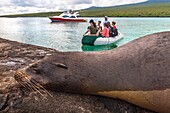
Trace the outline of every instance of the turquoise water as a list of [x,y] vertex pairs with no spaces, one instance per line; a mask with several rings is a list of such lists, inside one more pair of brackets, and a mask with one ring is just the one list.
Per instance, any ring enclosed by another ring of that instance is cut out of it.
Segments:
[[[103,46],[94,47],[88,46],[82,46],[81,41],[82,36],[86,30],[89,24],[88,22],[80,23],[51,23],[49,19],[47,18],[0,18],[0,37],[12,40],[30,44],[36,45],[53,48],[62,51],[96,51],[107,50],[115,48],[115,45]],[[118,46],[122,45],[130,41],[145,35],[157,32],[166,31],[170,31],[170,18],[109,18],[109,21],[113,21],[113,20],[117,22],[117,26],[120,32],[124,34],[124,39],[116,43],[117,47]],[[96,22],[99,20],[103,21],[103,18],[93,18]],[[87,18],[85,19],[89,20],[92,18]]]

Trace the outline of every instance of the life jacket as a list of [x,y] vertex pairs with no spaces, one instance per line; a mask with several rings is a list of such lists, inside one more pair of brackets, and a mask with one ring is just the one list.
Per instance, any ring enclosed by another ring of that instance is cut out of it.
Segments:
[[118,35],[118,29],[116,28],[114,28],[110,26],[109,29],[109,37],[114,37]]

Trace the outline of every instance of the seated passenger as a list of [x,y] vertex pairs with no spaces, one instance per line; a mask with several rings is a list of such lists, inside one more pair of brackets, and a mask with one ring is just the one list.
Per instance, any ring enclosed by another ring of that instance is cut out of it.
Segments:
[[109,31],[109,37],[112,37],[113,32],[112,34],[113,31],[113,28],[110,24],[110,22],[107,22],[108,27]]
[[97,27],[95,22],[93,22],[95,21],[91,19],[90,22],[89,20],[90,25],[87,30],[84,34],[83,36],[85,36],[88,32],[89,34],[87,35],[96,36],[97,31]]
[[109,36],[109,31],[107,23],[104,23],[104,28],[102,32],[102,36],[108,38]]
[[115,29],[117,29],[116,24],[116,22],[114,21],[112,21],[112,27]]
[[110,37],[114,37],[118,35],[118,30],[116,26],[116,22],[113,21],[112,24],[112,26],[110,30],[109,35]]
[[103,36],[101,35],[102,31],[101,21],[98,21],[98,23],[97,27],[98,31],[97,36]]
[[99,29],[102,30],[101,21],[98,21],[98,26],[97,24],[98,31]]

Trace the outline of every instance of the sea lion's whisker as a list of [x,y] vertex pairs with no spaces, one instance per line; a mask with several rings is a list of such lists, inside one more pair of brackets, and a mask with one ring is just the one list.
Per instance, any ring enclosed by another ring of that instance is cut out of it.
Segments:
[[30,91],[32,91],[31,87],[26,83],[22,83],[25,87],[26,88]]
[[27,82],[22,83],[24,82],[20,82],[20,85],[32,92],[36,92],[35,91]]
[[41,96],[46,98],[47,99],[41,91],[42,90],[40,90],[35,87],[36,86],[30,83],[28,84],[31,85],[33,89],[41,95]]
[[33,89],[33,86],[27,82],[28,87],[32,90],[29,90],[33,92],[36,91],[34,87]]
[[[29,86],[32,90],[33,93],[38,92],[38,94],[40,94],[44,98],[47,99],[38,89],[34,87],[31,83],[27,82],[27,85],[29,85]],[[37,97],[36,97],[37,98]],[[37,99],[36,99],[37,100]]]
[[27,88],[28,88],[26,84],[20,79],[22,78],[16,78],[22,82],[18,82],[22,87]]
[[45,93],[45,94],[51,96],[49,97],[53,97],[52,94],[51,94],[43,87],[39,84],[34,81],[30,81],[32,82],[32,86],[33,85],[39,90]]
[[[32,91],[34,91],[34,89],[31,89],[33,88],[29,85],[27,80],[23,80],[26,82],[18,82],[21,83],[29,90]],[[22,80],[21,79],[21,81],[22,81]]]
[[20,84],[29,90],[33,92],[36,90],[34,89],[33,89],[31,85],[30,86],[29,81],[25,80],[25,82],[23,82],[22,79],[20,83],[19,81]]
[[27,80],[30,85],[35,87],[36,89],[41,90],[42,90],[41,87],[38,86],[38,84],[34,83],[28,79],[27,78],[24,79],[27,79]]
[[[45,97],[47,99],[46,96],[48,93],[46,91],[43,90],[35,84],[33,84],[34,83],[28,82],[28,83],[34,90],[37,91],[41,96]],[[44,95],[43,93],[45,93]],[[47,94],[45,95],[45,94]]]
[[29,88],[22,82],[18,83],[23,87],[25,88]]
[[[31,89],[29,90],[34,92],[35,92],[35,91],[39,93],[41,96],[46,98],[42,92],[40,91],[43,89],[41,89],[34,84],[29,81],[31,80],[27,77],[30,75],[27,75],[21,71],[17,71],[16,73],[17,77],[16,75],[15,77],[18,82],[19,80],[19,82],[23,87]],[[19,78],[18,76],[19,75]]]
[[40,95],[44,97],[48,95],[51,97],[53,97],[52,94],[51,94],[42,86],[37,82],[34,80],[30,80],[29,75],[26,74],[22,71],[17,71],[16,74],[18,76],[15,76],[16,80],[19,81],[20,84],[22,80],[22,86],[25,85],[23,86],[33,92],[35,92],[35,91],[39,93]]
[[38,87],[42,89],[42,91],[43,91],[48,95],[51,97],[52,97],[54,96],[41,85],[39,83],[32,79],[30,82],[31,82],[37,86]]

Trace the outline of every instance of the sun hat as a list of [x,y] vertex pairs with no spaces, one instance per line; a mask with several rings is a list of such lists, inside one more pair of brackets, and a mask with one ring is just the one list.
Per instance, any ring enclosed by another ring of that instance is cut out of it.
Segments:
[[90,23],[95,21],[93,20],[92,18],[89,22]]

